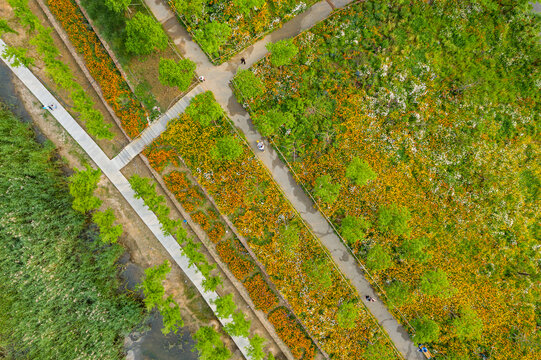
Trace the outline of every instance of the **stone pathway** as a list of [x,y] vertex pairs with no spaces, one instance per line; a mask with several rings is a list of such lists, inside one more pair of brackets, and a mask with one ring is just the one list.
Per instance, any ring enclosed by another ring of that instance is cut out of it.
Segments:
[[163,132],[166,130],[168,122],[183,113],[184,111],[191,101],[193,97],[204,92],[204,90],[199,86],[197,85],[173,106],[164,113],[159,119],[155,121],[148,127],[136,138],[129,143],[117,156],[112,159],[113,164],[119,170],[125,166],[135,157],[148,145]]
[[[328,250],[341,271],[351,282],[363,299],[367,295],[378,299],[359,264],[333,230],[323,215],[315,209],[313,201],[307,196],[300,185],[296,182],[288,168],[279,158],[275,150],[267,143],[266,152],[261,152],[256,149],[256,140],[262,140],[262,136],[256,131],[247,112],[237,101],[229,84],[239,68],[247,69],[267,54],[265,44],[294,36],[311,27],[331,14],[332,8],[326,0],[319,2],[278,29],[236,55],[229,61],[218,66],[213,65],[195,42],[193,42],[190,35],[178,21],[173,13],[163,0],[144,0],[148,6],[177,46],[183,55],[197,64],[197,73],[204,76],[207,80],[200,86],[212,91],[220,104],[226,111],[236,126],[243,131],[256,156],[265,164],[290,201]],[[365,305],[389,335],[398,350],[408,360],[420,360],[424,358],[418,351],[405,328],[397,322],[381,301],[365,303]],[[336,8],[343,7],[352,2],[352,0],[330,0]],[[244,56],[247,65],[240,65],[240,60]]]
[[[23,66],[17,67],[12,66],[11,61],[1,56],[2,60],[9,66],[14,73],[41,103],[45,105],[53,104],[57,107],[49,113],[53,116],[81,147],[115,186],[172,257],[174,261],[190,279],[212,310],[216,312],[216,307],[213,302],[219,297],[215,291],[209,292],[205,291],[202,285],[204,278],[196,267],[190,267],[189,259],[184,255],[175,239],[170,236],[165,236],[161,230],[161,226],[155,214],[146,207],[142,199],[137,199],[127,179],[120,172],[115,162],[109,159],[106,155],[85,131],[34,75],[29,69]],[[246,352],[250,342],[247,337],[231,337],[246,359],[251,359]],[[0,54],[4,53],[6,45],[0,38]],[[223,326],[233,320],[217,317]]]

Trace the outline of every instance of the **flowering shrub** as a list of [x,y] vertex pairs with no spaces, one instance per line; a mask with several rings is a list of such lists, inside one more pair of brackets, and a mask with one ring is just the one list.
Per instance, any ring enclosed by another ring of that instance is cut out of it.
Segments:
[[167,147],[162,144],[158,144],[160,141],[154,141],[142,151],[147,158],[150,164],[157,172],[161,172],[167,165],[171,164],[174,166],[179,166],[178,157],[173,149],[167,149]]
[[255,275],[245,280],[244,285],[246,288],[257,309],[261,310],[267,313],[271,310],[278,305],[278,299],[276,294],[272,290],[263,278],[262,273],[256,273]]
[[146,118],[147,114],[145,110],[137,100],[97,37],[73,0],[48,0],[48,5],[51,11],[60,23],[68,35],[70,40],[77,50],[82,54],[88,69],[90,73],[100,86],[104,97],[121,121],[123,128],[130,137],[136,137],[148,124]]
[[233,238],[225,240],[219,243],[216,248],[218,253],[223,261],[226,263],[233,274],[239,281],[243,281],[248,276],[256,270],[255,266],[247,254],[242,254],[240,250],[242,246],[238,239]]
[[191,215],[192,219],[201,226],[202,229],[206,232],[210,231],[212,225],[209,220],[210,220],[207,215],[203,212],[202,211],[198,211],[192,214]]
[[280,307],[269,314],[268,318],[275,328],[277,333],[284,342],[288,345],[296,359],[313,359],[315,355],[315,348],[313,344],[296,321],[292,317],[285,308]]

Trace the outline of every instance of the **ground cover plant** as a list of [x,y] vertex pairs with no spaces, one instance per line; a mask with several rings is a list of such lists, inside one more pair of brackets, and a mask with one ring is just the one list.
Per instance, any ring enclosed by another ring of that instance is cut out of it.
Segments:
[[267,33],[279,27],[285,22],[317,2],[316,0],[308,0],[304,1],[292,0],[200,0],[196,1],[178,0],[168,0],[169,4],[181,19],[187,29],[213,62],[217,64],[224,62],[241,50],[253,43]]
[[[364,1],[338,13],[293,40],[299,51],[287,65],[273,66],[271,55],[253,67],[250,82],[244,72],[236,80],[236,95],[248,107],[254,122],[263,135],[267,134],[305,187],[388,296],[387,302],[399,320],[402,313],[415,329],[414,341],[431,342],[430,346],[447,358],[534,359],[541,357],[539,346],[540,306],[539,157],[539,36],[539,19],[529,12],[528,2],[464,1],[385,1]],[[263,91],[250,92],[257,85]]]
[[3,358],[62,359],[73,358],[74,351],[82,358],[93,358],[122,359],[125,355],[123,349],[124,337],[143,321],[143,306],[129,294],[121,293],[115,263],[123,251],[121,245],[104,246],[89,217],[72,209],[72,201],[62,167],[48,142],[43,147],[35,141],[33,132],[12,115],[5,107],[0,109],[0,208],[0,347]]
[[70,40],[77,50],[83,57],[90,73],[102,90],[105,100],[109,103],[120,120],[123,128],[131,138],[135,137],[148,125],[147,112],[137,99],[120,73],[86,20],[74,0],[48,0],[47,5],[67,33]]
[[[323,250],[317,239],[313,237],[281,193],[263,166],[236,132],[223,112],[211,122],[201,121],[192,106],[213,108],[217,105],[213,98],[203,94],[195,98],[184,114],[169,123],[168,128],[156,142],[149,147],[150,151],[159,151],[161,147],[172,156],[180,156],[197,180],[212,196],[221,212],[229,217],[241,234],[249,241],[249,245],[265,268],[277,288],[289,303],[297,316],[326,352],[344,359],[359,359],[368,353],[368,342],[393,359],[393,348],[374,320],[360,302],[357,295],[343,279]],[[354,330],[338,326],[335,321],[340,303],[352,301],[358,316]],[[237,143],[242,151],[234,158],[225,158],[214,154],[220,139],[228,137]],[[314,348],[303,340],[293,351],[299,359],[306,353],[308,359],[314,355]],[[283,324],[280,335],[284,340],[296,335],[290,333],[291,328],[300,326]],[[291,241],[295,236],[287,231],[293,227],[299,242]],[[291,246],[283,247],[282,242],[287,242]],[[200,99],[206,99],[206,105],[202,105]],[[249,287],[257,280],[251,278]],[[172,159],[163,159],[170,163]]]
[[[168,37],[161,25],[154,17],[143,0],[137,0],[121,3],[108,0],[82,0],[80,3],[98,33],[107,43],[128,77],[128,81],[132,84],[136,95],[150,112],[152,120],[173,105],[174,100],[180,97],[196,79],[194,75],[195,65],[188,60],[182,58]],[[177,62],[178,66],[171,66],[173,62]]]

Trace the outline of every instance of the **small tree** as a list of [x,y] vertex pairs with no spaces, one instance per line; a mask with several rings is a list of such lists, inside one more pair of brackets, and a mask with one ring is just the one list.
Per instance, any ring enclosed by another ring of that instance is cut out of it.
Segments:
[[116,219],[112,209],[108,209],[103,212],[95,212],[92,217],[93,221],[99,228],[101,241],[108,244],[112,243],[116,243],[118,239],[123,233],[123,229],[121,224],[113,225]]
[[378,271],[386,269],[392,265],[391,257],[385,249],[380,245],[376,244],[368,251],[367,260],[366,264],[368,268],[374,271]]
[[228,350],[222,342],[219,333],[211,327],[207,326],[204,326],[199,328],[197,332],[195,333],[194,338],[196,341],[195,348],[199,351],[199,360],[227,360],[231,355],[230,351]]
[[165,292],[162,282],[170,271],[171,267],[169,261],[165,260],[161,265],[159,265],[145,269],[145,276],[142,283],[138,287],[142,289],[145,297],[144,302],[147,310],[150,311],[153,307],[162,303]]
[[174,301],[171,294],[167,299],[163,301],[158,305],[159,311],[163,318],[163,327],[161,331],[165,336],[171,332],[176,333],[184,324],[181,316],[180,309],[179,305]]
[[233,0],[234,4],[239,8],[240,12],[241,12],[246,15],[254,8],[259,8],[265,4],[265,0]]
[[429,240],[425,237],[420,237],[422,238],[405,239],[399,249],[399,251],[402,257],[407,260],[413,260],[418,261],[423,263],[427,261],[431,258],[431,254],[427,253],[424,249],[429,245]]
[[20,47],[9,46],[5,48],[5,49],[2,55],[11,61],[13,66],[16,67],[23,66],[28,67],[34,65],[34,59],[26,56],[28,49]]
[[181,91],[185,91],[189,86],[194,76],[196,65],[194,62],[188,59],[182,59],[176,62],[174,60],[161,58],[159,64],[159,81],[166,86],[174,87],[178,87]]
[[356,184],[360,186],[364,186],[370,181],[376,178],[377,175],[368,164],[359,158],[355,157],[346,169],[346,177],[353,181]]
[[191,101],[185,112],[191,117],[197,120],[201,125],[205,127],[218,120],[223,115],[223,111],[220,105],[216,101],[212,92],[208,91],[201,94],[196,95]]
[[340,188],[340,184],[332,184],[330,175],[322,175],[316,179],[315,183],[314,194],[318,197],[324,202],[330,204],[335,201],[339,194]]
[[451,286],[444,271],[440,269],[436,269],[438,270],[428,272],[422,277],[420,285],[420,289],[424,294],[428,295],[437,296],[442,298],[446,298],[452,296],[454,292],[454,290]]
[[239,70],[234,78],[234,82],[235,86],[240,92],[242,97],[247,100],[255,98],[262,95],[265,89],[263,82],[250,70]]
[[101,176],[101,171],[98,169],[94,170],[88,165],[86,165],[86,170],[79,170],[75,168],[75,173],[68,178],[69,184],[69,190],[74,199],[72,205],[73,209],[79,212],[84,213],[98,208],[102,204],[101,200],[94,196],[93,193],[97,188],[97,184]]
[[256,123],[260,132],[264,136],[268,136],[274,134],[282,125],[291,126],[294,122],[294,118],[292,114],[287,112],[282,112],[278,110],[272,109],[265,114],[261,115],[256,118]]
[[125,11],[127,9],[131,2],[131,0],[104,0],[104,5],[112,11],[113,11],[117,13],[121,13]]
[[333,282],[332,275],[330,268],[330,264],[324,259],[320,259],[318,260],[307,260],[303,263],[303,267],[309,278],[313,281],[320,287],[323,289],[327,289],[331,287]]
[[463,308],[461,311],[461,315],[453,320],[454,331],[460,340],[469,340],[480,339],[482,334],[483,328],[483,323],[479,316],[472,309],[468,308]]
[[435,341],[438,339],[440,331],[439,325],[434,321],[430,319],[426,316],[422,317],[424,318],[420,318],[413,320],[412,324],[415,330],[415,334],[413,338],[416,343],[427,343]]
[[291,39],[285,39],[279,41],[275,43],[269,43],[265,46],[271,54],[270,60],[273,65],[278,67],[279,66],[286,65],[290,63],[292,58],[298,53],[298,49]]
[[202,285],[205,291],[209,292],[210,291],[216,291],[216,290],[218,286],[223,284],[223,280],[218,276],[211,276],[202,281]]
[[249,331],[251,324],[251,322],[245,318],[245,313],[238,311],[233,314],[233,322],[229,323],[225,327],[226,332],[232,336],[240,336],[249,337]]
[[234,303],[233,296],[232,294],[229,294],[222,297],[217,298],[214,302],[216,306],[216,313],[218,317],[224,318],[228,318],[232,315],[236,308],[236,304]]
[[221,161],[233,161],[242,155],[243,150],[241,145],[235,137],[229,135],[218,139],[216,144],[211,150],[211,156],[215,159]]
[[221,45],[223,45],[227,40],[231,33],[231,27],[226,23],[222,23],[214,21],[205,24],[202,28],[196,31],[194,36],[204,50],[211,55],[216,55]]
[[0,35],[4,34],[5,33],[12,33],[19,34],[9,26],[7,19],[0,19]]
[[409,235],[411,230],[409,227],[408,223],[411,218],[411,215],[408,209],[404,207],[400,207],[394,204],[390,206],[382,206],[379,211],[378,219],[380,231],[384,232],[391,231],[396,235],[400,236],[403,235]]
[[188,17],[196,15],[202,13],[205,4],[204,0],[173,0],[173,5],[174,9],[176,9],[178,13],[182,14]]
[[248,348],[247,349],[247,353],[249,357],[253,360],[263,360],[265,356],[263,349],[264,339],[258,335],[257,334],[250,338],[250,344]]
[[400,281],[395,281],[390,284],[386,286],[385,290],[388,297],[390,305],[393,307],[401,306],[405,304],[410,302],[412,297],[411,289],[409,285]]
[[342,304],[339,309],[336,317],[338,325],[343,328],[347,329],[351,329],[355,327],[356,322],[359,317],[359,313],[358,310],[353,302],[347,302]]
[[155,19],[148,15],[138,12],[134,17],[127,21],[125,29],[126,33],[126,37],[125,46],[127,51],[133,54],[140,55],[150,54],[156,49],[162,50],[166,48],[168,43],[168,38],[160,24]]
[[370,228],[371,224],[364,217],[346,216],[342,221],[341,225],[340,230],[342,236],[350,245],[354,245],[356,242],[364,240],[366,231]]

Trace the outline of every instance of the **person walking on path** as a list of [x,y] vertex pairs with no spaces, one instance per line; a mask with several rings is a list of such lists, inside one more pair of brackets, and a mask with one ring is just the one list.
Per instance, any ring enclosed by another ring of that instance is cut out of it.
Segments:
[[239,60],[241,61],[241,65],[246,65],[246,61],[244,57],[243,57]]
[[376,302],[376,300],[370,296],[368,295],[366,295],[365,298],[368,302]]

